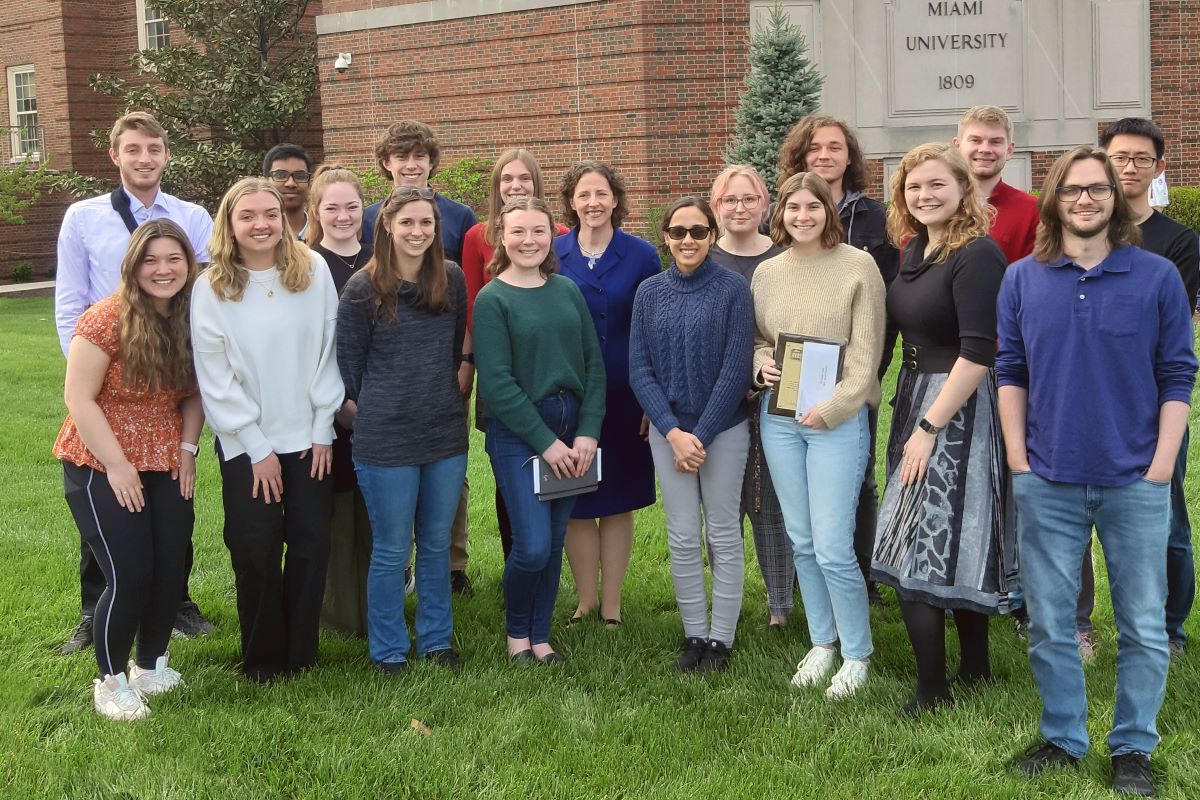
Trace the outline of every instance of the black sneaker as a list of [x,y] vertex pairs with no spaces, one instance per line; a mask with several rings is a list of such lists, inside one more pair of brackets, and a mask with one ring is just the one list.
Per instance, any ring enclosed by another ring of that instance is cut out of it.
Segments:
[[708,643],[704,639],[697,637],[689,637],[684,640],[680,650],[680,654],[675,663],[678,670],[685,673],[696,671],[702,660]]
[[697,669],[700,673],[721,672],[727,670],[731,656],[731,648],[716,640],[710,640],[704,650],[702,659]]
[[391,676],[398,675],[406,671],[409,665],[407,660],[393,661],[375,662],[375,669],[384,674]]
[[455,594],[470,597],[473,593],[473,586],[465,570],[452,570],[450,574],[451,591]]
[[1064,766],[1075,766],[1079,760],[1060,747],[1046,740],[1027,749],[1015,766],[1015,771],[1022,776],[1031,778],[1039,775],[1048,768]]
[[1112,756],[1111,760],[1113,772],[1112,787],[1115,793],[1146,797],[1153,797],[1157,795],[1150,764],[1150,759],[1148,755],[1141,753],[1133,752],[1127,754]]
[[60,655],[65,656],[92,646],[93,642],[93,617],[85,614],[81,619],[68,640],[60,649]]
[[458,652],[450,648],[426,652],[422,658],[429,663],[444,667],[452,671],[457,672],[461,669],[461,658]]
[[180,604],[173,626],[173,635],[181,636],[187,638],[192,638],[210,633],[214,630],[214,625],[204,618],[196,604],[189,600]]
[[868,602],[871,607],[884,608],[886,605],[884,598],[880,591],[877,583],[873,581],[868,581],[866,585]]

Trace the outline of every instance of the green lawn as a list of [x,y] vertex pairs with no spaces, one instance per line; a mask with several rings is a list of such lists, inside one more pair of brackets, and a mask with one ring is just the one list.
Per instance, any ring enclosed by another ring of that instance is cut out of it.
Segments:
[[[62,496],[61,470],[49,452],[64,413],[61,397],[63,363],[54,332],[50,299],[0,300],[0,458],[6,483],[0,497],[0,673],[5,677],[0,695],[0,798],[168,798],[711,797],[946,798],[1111,797],[1104,739],[1113,708],[1115,633],[1106,597],[1098,599],[1099,656],[1088,668],[1095,749],[1077,773],[1059,773],[1031,783],[1007,775],[1006,760],[1035,737],[1040,704],[1022,646],[1007,620],[996,620],[992,630],[993,664],[999,684],[917,724],[897,715],[914,682],[911,652],[895,604],[872,612],[876,646],[871,681],[856,699],[828,704],[819,691],[798,691],[787,681],[808,645],[801,614],[795,614],[785,634],[768,636],[761,584],[748,535],[746,599],[731,671],[715,677],[680,676],[671,668],[681,630],[672,590],[660,509],[639,513],[635,553],[626,587],[623,628],[612,633],[592,624],[555,629],[554,641],[571,661],[555,668],[514,668],[505,662],[500,585],[501,557],[491,500],[493,484],[478,437],[471,444],[473,598],[456,601],[456,638],[466,663],[459,676],[419,664],[397,679],[370,670],[365,642],[325,636],[318,670],[267,688],[241,680],[236,671],[238,636],[229,559],[221,540],[218,471],[206,441],[198,490],[192,594],[218,628],[211,637],[173,643],[172,662],[186,676],[186,688],[153,701],[150,720],[116,725],[92,712],[90,691],[96,665],[90,652],[63,659],[55,651],[78,619],[77,534]],[[1154,758],[1164,797],[1200,797],[1200,648],[1200,642],[1173,666],[1159,726],[1164,738]],[[574,608],[569,571],[565,568],[558,618]],[[428,736],[411,729],[414,719],[429,727]]]

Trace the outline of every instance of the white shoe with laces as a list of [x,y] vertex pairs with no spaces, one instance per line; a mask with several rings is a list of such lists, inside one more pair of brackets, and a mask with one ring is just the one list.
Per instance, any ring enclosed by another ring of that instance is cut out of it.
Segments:
[[869,671],[868,662],[862,660],[846,659],[842,666],[832,679],[825,693],[828,700],[842,700],[853,696],[862,685],[866,682]]
[[102,679],[94,679],[94,706],[97,712],[114,721],[123,721],[141,719],[149,715],[150,711],[139,691],[130,685],[124,672],[116,675],[107,675]]
[[181,674],[177,671],[168,667],[168,653],[157,658],[154,670],[141,669],[132,659],[128,665],[128,674],[131,685],[145,696],[160,694],[172,690],[183,683]]
[[822,682],[827,675],[833,671],[836,654],[833,648],[813,647],[797,665],[796,671],[790,682],[795,686],[802,687],[814,686]]

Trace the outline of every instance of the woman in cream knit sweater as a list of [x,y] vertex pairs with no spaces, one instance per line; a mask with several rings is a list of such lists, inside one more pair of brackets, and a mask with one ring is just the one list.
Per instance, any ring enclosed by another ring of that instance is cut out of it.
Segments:
[[771,238],[787,251],[761,264],[751,280],[756,322],[755,383],[774,388],[781,374],[772,357],[780,332],[845,342],[841,373],[830,398],[802,411],[797,418],[767,413],[771,393],[764,393],[761,419],[763,448],[776,487],[794,557],[813,648],[798,664],[792,683],[801,687],[822,684],[835,667],[835,644],[840,643],[843,663],[826,690],[826,696],[835,700],[853,695],[866,679],[872,646],[865,582],[854,558],[853,535],[856,505],[867,457],[869,439],[867,408],[879,404],[880,390],[877,372],[885,331],[884,284],[870,255],[843,243],[843,230],[827,183],[815,173],[797,173],[782,183],[771,221]]

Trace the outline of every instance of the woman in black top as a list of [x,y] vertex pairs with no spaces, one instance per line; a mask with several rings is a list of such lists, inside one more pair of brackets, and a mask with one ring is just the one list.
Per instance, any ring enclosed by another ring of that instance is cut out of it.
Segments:
[[894,243],[904,243],[901,271],[886,296],[889,328],[903,334],[902,361],[887,452],[887,484],[880,515],[871,574],[896,589],[917,662],[918,689],[904,710],[911,715],[950,702],[945,670],[945,609],[952,610],[963,652],[957,682],[968,687],[990,679],[987,615],[1007,612],[1014,576],[1015,536],[1005,512],[1007,481],[993,370],[996,330],[996,299],[1006,262],[1001,249],[987,234],[990,209],[982,203],[965,159],[952,146],[939,143],[919,146],[905,156],[893,178],[887,230]]

